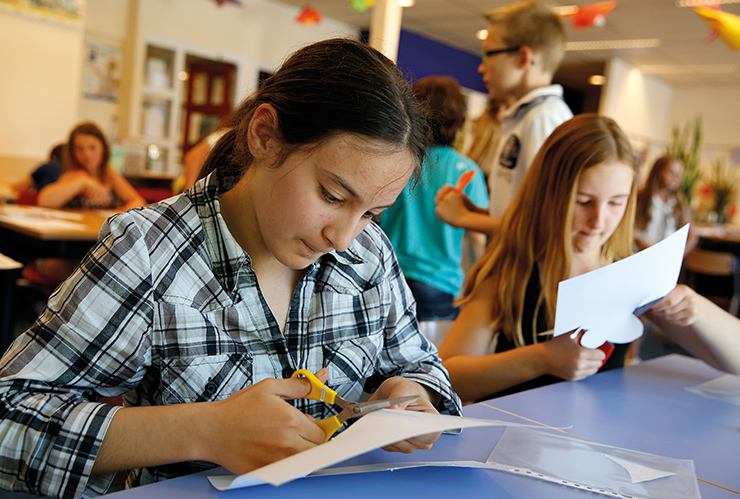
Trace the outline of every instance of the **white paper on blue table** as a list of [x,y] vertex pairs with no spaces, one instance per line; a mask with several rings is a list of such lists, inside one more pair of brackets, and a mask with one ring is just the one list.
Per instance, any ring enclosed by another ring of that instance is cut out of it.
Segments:
[[393,443],[417,436],[452,429],[482,426],[529,426],[495,420],[480,419],[400,410],[383,409],[363,416],[347,429],[333,438],[328,442],[258,469],[243,475],[208,476],[209,480],[213,486],[220,490],[232,489],[264,484],[280,485],[287,482],[307,475],[312,472]]

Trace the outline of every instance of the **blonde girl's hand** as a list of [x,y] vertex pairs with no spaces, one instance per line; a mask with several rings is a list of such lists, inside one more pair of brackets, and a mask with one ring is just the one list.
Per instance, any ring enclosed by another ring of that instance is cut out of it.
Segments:
[[545,350],[544,362],[547,373],[565,380],[576,381],[595,374],[600,368],[606,356],[602,350],[586,348],[580,345],[580,339],[586,331],[582,331],[577,335],[571,338],[571,334],[563,334],[541,344]]
[[679,326],[691,326],[699,317],[699,298],[696,292],[687,286],[683,285],[679,285],[649,310],[649,313],[653,314]]

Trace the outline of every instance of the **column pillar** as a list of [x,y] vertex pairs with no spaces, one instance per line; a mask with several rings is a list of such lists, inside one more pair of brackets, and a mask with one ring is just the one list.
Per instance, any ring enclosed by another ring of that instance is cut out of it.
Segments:
[[375,0],[375,4],[373,8],[369,36],[369,42],[370,46],[376,49],[395,62],[397,59],[400,35],[402,14],[402,8],[399,4],[398,0]]

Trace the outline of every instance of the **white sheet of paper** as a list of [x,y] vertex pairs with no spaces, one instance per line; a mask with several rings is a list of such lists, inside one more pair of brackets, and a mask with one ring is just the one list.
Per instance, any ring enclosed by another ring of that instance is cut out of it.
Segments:
[[[85,225],[80,223],[57,219],[35,218],[13,218],[8,220],[18,225],[40,230],[85,230]],[[0,216],[0,220],[5,217]]]
[[675,472],[658,469],[615,456],[607,454],[604,455],[609,459],[623,467],[628,473],[633,483],[640,483],[646,481],[675,475]]
[[209,480],[213,486],[220,490],[234,489],[267,483],[278,485],[307,475],[313,471],[324,468],[361,454],[396,442],[424,434],[459,428],[482,426],[528,426],[508,422],[407,411],[384,409],[369,414],[361,418],[346,430],[328,442],[258,469],[250,473],[242,475],[210,476]]
[[3,254],[0,253],[0,270],[9,270],[22,268],[23,264],[12,259]]
[[580,344],[588,348],[597,348],[606,341],[614,343],[628,343],[640,337],[643,331],[643,325],[633,312],[636,308],[666,295],[676,286],[681,268],[689,227],[688,223],[666,239],[638,253],[604,267],[559,283],[554,332],[555,337],[581,327],[587,331]]

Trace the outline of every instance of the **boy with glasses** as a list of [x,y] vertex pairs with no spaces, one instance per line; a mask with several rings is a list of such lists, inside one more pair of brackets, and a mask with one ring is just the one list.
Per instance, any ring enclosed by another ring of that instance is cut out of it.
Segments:
[[444,221],[454,226],[491,234],[500,227],[502,215],[517,193],[528,167],[544,141],[557,126],[571,118],[573,114],[564,101],[562,86],[552,84],[553,76],[563,58],[565,50],[565,32],[562,22],[552,9],[540,2],[519,2],[496,9],[485,14],[489,24],[487,37],[483,43],[482,62],[478,69],[491,97],[503,102],[514,102],[506,111],[502,123],[502,135],[494,164],[489,176],[490,207],[488,212],[477,208],[451,186],[445,186],[438,192],[436,214]]

